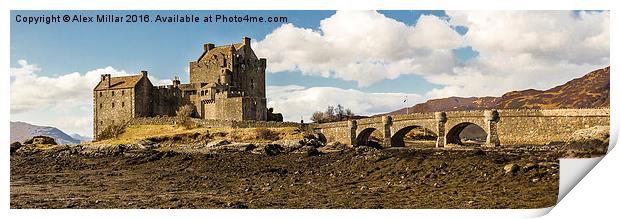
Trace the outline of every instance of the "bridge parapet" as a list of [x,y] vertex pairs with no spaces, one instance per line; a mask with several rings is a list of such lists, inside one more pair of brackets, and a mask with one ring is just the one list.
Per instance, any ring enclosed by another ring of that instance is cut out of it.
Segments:
[[498,110],[456,111],[399,115],[366,118],[353,121],[336,122],[316,125],[318,129],[327,137],[328,141],[338,141],[342,143],[353,145],[365,143],[363,140],[374,130],[379,131],[384,137],[383,147],[396,146],[402,146],[401,139],[403,135],[414,127],[420,127],[429,129],[437,134],[436,146],[441,147],[451,143],[460,144],[459,134],[466,126],[474,124],[483,129],[487,133],[485,146],[500,146],[500,140],[504,144],[545,144],[556,141],[566,141],[574,131],[594,126],[609,126],[609,108],[602,108],[598,109],[567,109],[545,110]]

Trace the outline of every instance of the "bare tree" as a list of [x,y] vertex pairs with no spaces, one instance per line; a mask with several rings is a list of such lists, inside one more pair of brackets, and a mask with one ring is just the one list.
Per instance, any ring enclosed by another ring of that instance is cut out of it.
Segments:
[[327,108],[324,112],[318,111],[314,112],[311,118],[311,120],[317,123],[322,123],[340,121],[347,120],[353,117],[355,115],[354,114],[351,110],[347,108],[346,109],[341,105],[339,104],[335,107],[330,105]]

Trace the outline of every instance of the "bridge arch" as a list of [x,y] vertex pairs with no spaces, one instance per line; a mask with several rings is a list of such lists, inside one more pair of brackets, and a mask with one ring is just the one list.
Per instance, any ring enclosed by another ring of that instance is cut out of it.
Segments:
[[[488,130],[484,129],[480,124],[478,124],[471,122],[461,122],[451,127],[446,134],[445,138],[446,144],[451,144],[464,145],[464,144],[461,140],[461,135],[462,133],[466,128],[471,129],[475,131],[482,132],[484,133],[484,137],[480,138],[482,139],[477,139],[481,142],[485,142],[484,141],[487,137],[489,133]],[[480,143],[483,144],[485,143]]]
[[435,136],[435,141],[437,137],[437,134],[430,129],[423,126],[417,125],[410,125],[402,128],[396,131],[391,137],[391,146],[394,147],[404,147],[405,145],[404,139],[407,134],[411,131],[415,129],[422,129],[430,135]]
[[356,141],[357,145],[364,145],[369,146],[369,139],[372,133],[379,130],[377,128],[369,127],[368,128],[362,129],[356,137]]

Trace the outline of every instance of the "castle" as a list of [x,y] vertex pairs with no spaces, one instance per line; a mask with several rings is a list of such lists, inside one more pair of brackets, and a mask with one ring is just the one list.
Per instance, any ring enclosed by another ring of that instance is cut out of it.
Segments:
[[242,121],[282,121],[282,114],[273,114],[271,109],[266,108],[265,79],[266,58],[258,58],[250,46],[250,38],[244,37],[242,43],[216,47],[210,43],[204,44],[204,49],[197,61],[191,61],[189,70],[190,82],[182,85],[178,77],[173,80],[172,85],[155,86],[149,81],[147,71],[142,71],[138,75],[118,77],[112,77],[108,74],[101,75],[101,79],[94,89],[93,95],[94,109],[94,136],[96,140],[107,127],[114,124],[122,124],[135,117],[175,116],[177,111],[181,106],[189,105],[194,107],[194,116],[204,119]]

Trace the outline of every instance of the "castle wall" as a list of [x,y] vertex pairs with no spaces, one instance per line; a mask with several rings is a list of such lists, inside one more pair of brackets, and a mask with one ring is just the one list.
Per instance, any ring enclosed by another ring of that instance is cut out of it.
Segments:
[[[303,124],[294,122],[252,121],[237,121],[223,120],[201,119],[197,119],[195,118],[191,120],[202,127],[213,128],[252,128],[263,127],[267,128],[290,127],[294,127],[311,126],[314,124]],[[172,125],[176,124],[176,118],[168,116],[157,116],[155,117],[142,117],[132,118],[129,122],[130,125]]]
[[264,98],[245,97],[243,100],[243,120],[249,120],[262,121],[266,120],[267,112],[266,103],[266,99]]
[[174,87],[171,85],[166,86],[159,86],[153,87],[152,94],[152,116],[175,116],[178,109],[182,106],[190,103],[188,96],[184,96],[181,91],[178,87]]
[[225,120],[234,120],[238,121],[243,120],[243,97],[229,97],[227,98],[216,98],[214,102],[210,102],[203,105],[205,114],[204,119]]
[[112,124],[121,124],[129,120],[133,117],[134,99],[135,94],[133,89],[130,88],[126,89],[111,89],[99,91],[94,91],[94,135],[96,139],[105,128]]
[[152,110],[151,106],[152,100],[152,91],[153,87],[151,83],[145,75],[136,85],[134,88],[135,95],[134,101],[134,105],[135,109],[134,110],[133,117],[152,116]]

